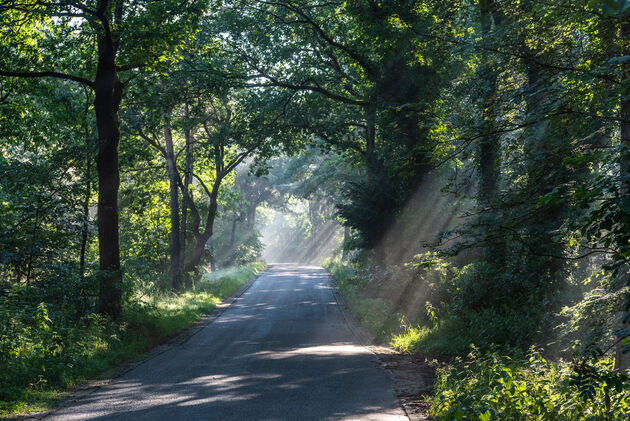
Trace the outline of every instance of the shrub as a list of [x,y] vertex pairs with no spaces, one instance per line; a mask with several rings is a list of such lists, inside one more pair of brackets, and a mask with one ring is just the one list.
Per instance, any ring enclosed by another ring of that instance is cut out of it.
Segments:
[[524,353],[510,349],[501,352],[496,349],[483,353],[473,347],[467,361],[457,358],[452,362],[438,368],[434,395],[429,398],[432,405],[431,414],[438,420],[551,420],[605,420],[628,419],[630,415],[630,384],[627,378],[612,371],[610,362],[602,361],[591,364],[571,364],[564,362],[549,362],[534,350]]
[[135,290],[138,295],[125,302],[121,321],[115,322],[97,314],[90,314],[77,319],[75,312],[67,313],[63,305],[52,306],[44,302],[35,300],[40,296],[32,287],[22,286],[7,287],[0,296],[0,371],[2,378],[0,385],[0,417],[10,413],[44,409],[54,399],[61,395],[60,390],[85,378],[101,376],[123,361],[135,358],[140,354],[191,324],[201,316],[212,310],[221,299],[230,295],[263,267],[262,262],[215,272],[205,277],[194,290],[184,291],[178,294],[156,290],[153,285],[147,285],[147,291]]

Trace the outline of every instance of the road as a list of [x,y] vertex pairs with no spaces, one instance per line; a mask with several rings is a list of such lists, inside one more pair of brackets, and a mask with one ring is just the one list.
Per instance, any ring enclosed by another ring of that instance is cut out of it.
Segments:
[[326,272],[319,267],[283,264],[272,266],[235,302],[221,315],[186,341],[145,362],[108,385],[81,399],[71,406],[51,414],[46,420],[301,420],[408,420],[394,395],[390,380],[375,356],[362,346],[345,319],[344,310],[336,301]]

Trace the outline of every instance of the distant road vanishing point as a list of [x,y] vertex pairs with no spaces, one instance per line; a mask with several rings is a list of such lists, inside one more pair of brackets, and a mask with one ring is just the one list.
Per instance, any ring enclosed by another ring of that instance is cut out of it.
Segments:
[[382,420],[408,420],[395,395],[390,380],[375,356],[362,346],[345,319],[344,310],[335,300],[327,273],[322,268],[290,264],[276,264],[271,266],[245,293],[214,321],[184,342],[145,362],[108,385],[45,418],[50,421],[89,420]]

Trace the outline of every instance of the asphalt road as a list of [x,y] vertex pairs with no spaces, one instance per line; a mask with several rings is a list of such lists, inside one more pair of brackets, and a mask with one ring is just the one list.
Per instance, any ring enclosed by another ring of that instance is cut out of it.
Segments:
[[327,420],[407,420],[393,392],[391,382],[374,355],[362,346],[344,318],[344,310],[336,302],[326,272],[318,267],[285,264],[272,266],[235,302],[220,316],[185,342],[145,362],[108,385],[83,398],[71,406],[54,413],[45,420]]

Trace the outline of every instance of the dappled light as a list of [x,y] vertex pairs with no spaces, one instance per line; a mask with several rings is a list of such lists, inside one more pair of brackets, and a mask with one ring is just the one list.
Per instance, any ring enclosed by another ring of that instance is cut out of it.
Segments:
[[[55,419],[392,419],[570,421],[630,419],[630,0],[400,0],[396,1],[260,0],[100,0],[72,1],[0,0],[0,419],[62,407]],[[103,385],[111,374],[111,385],[87,393],[90,384]]]
[[[316,266],[275,265],[257,280],[242,297],[209,326],[181,344],[146,362],[105,388],[90,395],[79,403],[52,416],[51,420],[94,419],[167,419],[172,416],[191,420],[208,418],[208,414],[219,419],[292,419],[302,413],[300,405],[309,407],[308,419],[347,419],[399,420],[405,418],[393,393],[384,387],[388,381],[384,372],[380,371],[377,357],[357,341],[343,317],[343,309],[335,299],[326,272]],[[300,406],[292,404],[299,399]]]

